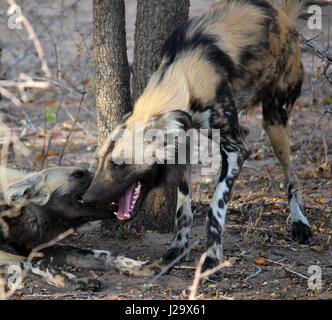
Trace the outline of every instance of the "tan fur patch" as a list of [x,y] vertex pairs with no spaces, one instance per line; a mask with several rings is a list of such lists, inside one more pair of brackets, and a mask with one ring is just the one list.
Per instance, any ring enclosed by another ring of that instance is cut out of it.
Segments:
[[284,126],[279,124],[275,125],[265,125],[263,120],[263,126],[265,130],[269,137],[271,143],[274,149],[275,153],[279,160],[282,165],[285,174],[285,178],[288,179],[289,175],[290,165],[290,147],[289,134],[289,130],[288,126],[284,127]]
[[[20,266],[20,265],[25,259],[25,258],[21,256],[8,253],[1,250],[0,251],[0,266],[18,265]],[[7,270],[6,271],[7,273]]]
[[0,192],[3,192],[4,188],[9,184],[22,178],[25,176],[25,173],[22,171],[5,167],[0,167]]

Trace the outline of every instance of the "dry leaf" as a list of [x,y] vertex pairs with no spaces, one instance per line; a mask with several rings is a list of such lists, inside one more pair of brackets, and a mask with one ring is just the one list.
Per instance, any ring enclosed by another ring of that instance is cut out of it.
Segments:
[[317,170],[318,174],[322,176],[323,176],[329,173],[332,167],[330,163],[329,162],[325,162],[320,165],[319,166]]
[[311,246],[310,249],[318,253],[322,253],[323,251],[323,249],[321,247],[317,246]]
[[34,163],[36,164],[40,162],[41,162],[42,158],[43,159],[45,152],[45,150],[43,149],[41,150],[37,153],[37,154],[34,159]]
[[265,266],[266,265],[266,261],[261,257],[254,257],[254,260],[257,265]]

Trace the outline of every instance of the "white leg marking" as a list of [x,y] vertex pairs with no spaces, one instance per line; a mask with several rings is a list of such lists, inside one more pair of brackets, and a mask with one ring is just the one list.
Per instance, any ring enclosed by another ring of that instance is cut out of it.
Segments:
[[[177,212],[182,207],[182,211],[180,216],[178,217],[176,214],[176,229],[177,231],[174,239],[171,244],[170,248],[185,248],[188,242],[188,235],[191,229],[192,219],[192,213],[189,193],[188,195],[184,195],[183,193],[178,190],[178,199]],[[178,224],[181,222],[183,224]]]
[[[227,165],[228,169],[225,177],[222,181],[218,183],[210,205],[209,214],[207,217],[207,231],[208,245],[209,246],[206,251],[207,257],[211,257],[216,260],[220,262],[223,260],[222,235],[224,231],[225,225],[225,221],[228,204],[231,192],[232,185],[229,184],[230,180],[236,178],[239,172],[238,159],[238,155],[234,152],[226,152],[227,158]],[[221,169],[218,175],[218,179],[220,179]],[[210,221],[210,219],[214,220],[216,221]]]
[[[234,178],[234,172],[235,170],[237,175],[239,169],[237,161],[238,157],[236,153],[232,152],[224,152],[227,154],[228,168],[227,174],[225,179],[217,185],[216,189],[213,196],[210,206],[215,217],[224,231],[225,219],[228,206],[228,202],[224,201],[222,209],[220,208],[219,203],[220,200],[224,200],[224,195],[231,192],[226,182],[228,178]],[[218,175],[220,178],[220,171]]]
[[298,202],[296,194],[293,194],[291,199],[290,202],[291,221],[293,224],[293,222],[297,222],[299,221],[307,225],[307,226],[311,226],[310,225],[307,219],[304,215],[300,206]]

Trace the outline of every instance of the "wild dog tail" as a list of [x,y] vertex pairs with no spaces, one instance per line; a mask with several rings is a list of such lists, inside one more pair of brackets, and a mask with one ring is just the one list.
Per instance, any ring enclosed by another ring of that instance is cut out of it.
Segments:
[[282,0],[281,9],[293,20],[297,20],[300,16],[304,8],[306,7],[308,0]]

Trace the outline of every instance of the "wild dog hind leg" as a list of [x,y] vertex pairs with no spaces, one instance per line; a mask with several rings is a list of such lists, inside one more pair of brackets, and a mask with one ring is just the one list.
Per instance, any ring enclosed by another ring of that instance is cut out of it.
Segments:
[[192,223],[193,219],[192,211],[190,201],[190,165],[187,165],[187,168],[183,172],[179,180],[178,188],[177,207],[175,221],[175,236],[167,253],[164,255],[163,260],[168,261],[173,260],[184,252],[184,250],[188,248],[188,238]]

